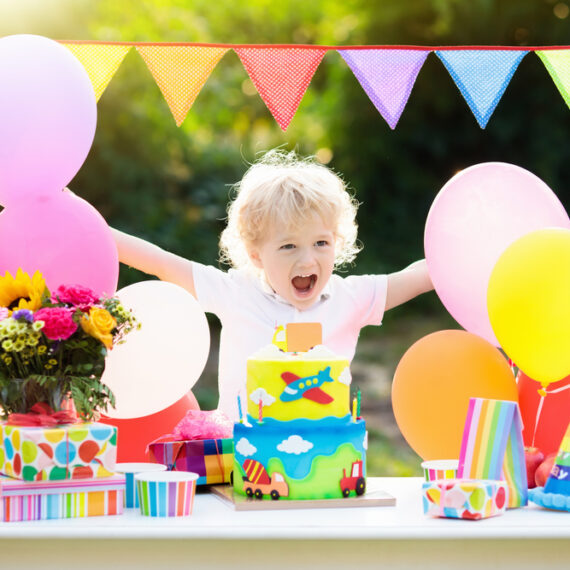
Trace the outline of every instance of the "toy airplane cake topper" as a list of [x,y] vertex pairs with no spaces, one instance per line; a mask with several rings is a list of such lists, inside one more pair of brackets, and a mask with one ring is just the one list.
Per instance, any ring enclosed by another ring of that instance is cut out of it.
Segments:
[[326,382],[334,382],[334,380],[330,375],[331,366],[327,366],[324,370],[319,371],[316,375],[300,377],[290,372],[282,372],[281,377],[287,384],[280,396],[280,400],[284,402],[289,402],[305,398],[321,404],[328,404],[335,400],[331,396],[319,388]]

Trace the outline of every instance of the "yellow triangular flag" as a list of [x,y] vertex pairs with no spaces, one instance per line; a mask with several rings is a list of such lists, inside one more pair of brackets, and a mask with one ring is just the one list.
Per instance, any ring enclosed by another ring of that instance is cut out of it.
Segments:
[[91,44],[85,43],[75,44],[62,44],[68,48],[83,65],[91,81],[95,92],[97,102],[110,81],[118,69],[126,55],[132,46],[128,45],[100,44]]
[[202,46],[173,46],[151,45],[149,46],[137,46],[138,51],[148,67],[163,95],[175,119],[177,126],[181,125],[200,91],[214,68],[229,48]]
[[570,49],[561,49],[559,50],[544,50],[536,51],[537,56],[541,59],[546,68],[568,107],[570,107]]

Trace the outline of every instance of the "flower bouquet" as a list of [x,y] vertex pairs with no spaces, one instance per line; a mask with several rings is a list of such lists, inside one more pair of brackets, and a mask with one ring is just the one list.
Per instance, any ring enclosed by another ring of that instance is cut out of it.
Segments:
[[81,420],[89,421],[114,404],[114,394],[101,380],[107,353],[115,344],[122,342],[125,335],[139,325],[133,315],[123,307],[117,297],[100,298],[86,287],[61,285],[51,294],[41,273],[37,270],[31,277],[19,268],[14,278],[8,271],[0,280],[0,420],[13,418],[20,414],[36,414],[61,415],[55,423],[73,422],[77,419],[74,411],[68,421],[65,417],[73,407]]

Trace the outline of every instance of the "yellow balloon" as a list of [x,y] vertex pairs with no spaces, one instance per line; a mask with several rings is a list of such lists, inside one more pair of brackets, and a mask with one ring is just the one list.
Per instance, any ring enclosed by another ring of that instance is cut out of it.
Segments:
[[492,328],[502,348],[523,372],[545,386],[570,375],[570,230],[561,228],[548,228],[528,233],[513,243],[502,254],[491,273],[487,294],[487,305]]

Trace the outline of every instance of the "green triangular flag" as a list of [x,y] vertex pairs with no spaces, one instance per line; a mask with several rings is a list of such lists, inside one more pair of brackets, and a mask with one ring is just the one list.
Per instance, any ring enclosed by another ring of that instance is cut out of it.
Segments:
[[558,50],[545,50],[535,51],[540,58],[545,66],[568,107],[570,107],[570,49],[562,49]]

